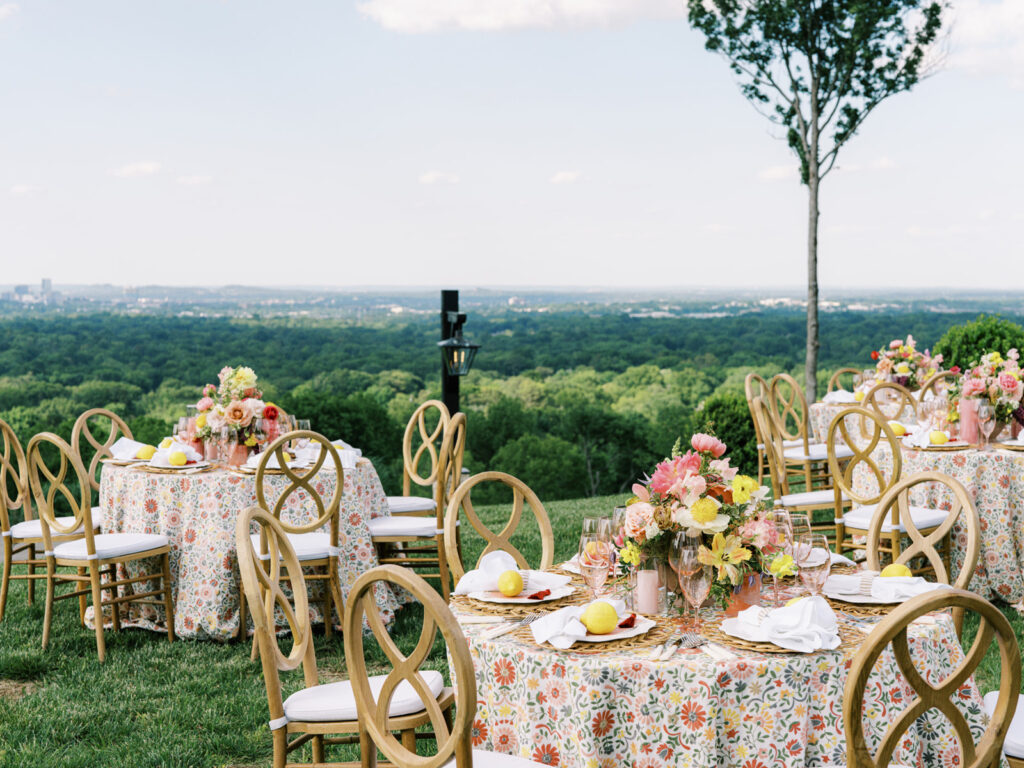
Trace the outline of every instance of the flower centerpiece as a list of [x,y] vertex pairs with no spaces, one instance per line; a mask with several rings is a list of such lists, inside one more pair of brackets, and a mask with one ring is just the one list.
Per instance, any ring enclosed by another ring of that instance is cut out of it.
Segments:
[[700,561],[716,570],[711,594],[724,604],[728,603],[736,588],[746,583],[748,576],[761,573],[776,551],[776,541],[765,499],[769,489],[732,467],[725,453],[728,446],[712,435],[699,432],[691,437],[689,450],[682,454],[678,441],[670,457],[657,465],[653,474],[643,482],[633,485],[634,498],[627,505],[624,523],[624,541],[619,553],[619,560],[633,569],[652,559],[667,561],[674,535],[683,531],[700,538]]
[[208,384],[203,387],[201,399],[196,403],[196,436],[205,441],[219,439],[226,427],[229,439],[235,446],[228,460],[232,463],[243,463],[249,452],[258,445],[263,436],[257,428],[257,420],[271,417],[276,421],[278,413],[275,405],[263,402],[256,373],[249,367],[224,367],[218,375],[219,385]]
[[990,352],[982,357],[980,361],[972,361],[964,371],[961,377],[949,387],[948,395],[951,406],[947,418],[952,422],[960,420],[962,415],[958,406],[965,401],[973,406],[979,402],[987,402],[992,405],[996,422],[1005,424],[1013,422],[1018,426],[1024,426],[1024,387],[1018,349],[1010,349],[1005,357],[997,351]]
[[876,361],[876,374],[879,381],[887,380],[900,385],[912,391],[919,389],[927,380],[940,371],[943,358],[941,354],[932,356],[927,348],[923,353],[917,350],[915,341],[912,335],[908,335],[905,340],[893,339],[888,346],[871,352],[871,358]]

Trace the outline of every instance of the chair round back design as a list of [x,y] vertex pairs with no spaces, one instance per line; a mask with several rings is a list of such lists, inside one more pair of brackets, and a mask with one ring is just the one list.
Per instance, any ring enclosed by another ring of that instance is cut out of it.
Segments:
[[443,529],[447,501],[461,482],[466,438],[466,414],[458,411],[451,419],[442,444],[438,469],[437,490],[436,496],[437,506],[437,529]]
[[[902,456],[897,438],[886,420],[876,412],[860,407],[851,407],[843,410],[834,417],[827,432],[828,460],[829,471],[835,485],[855,503],[861,505],[876,504],[886,491],[900,478],[902,470]],[[873,494],[862,494],[855,491],[853,480],[855,469],[861,465],[866,466],[873,476],[877,486],[877,492]],[[893,459],[892,474],[887,478],[871,454],[883,440],[888,442]],[[845,465],[840,464],[835,452],[837,435],[854,454],[845,460]],[[850,432],[848,417],[857,417],[861,433],[858,440]]]
[[[98,492],[100,488],[100,460],[112,457],[111,447],[121,435],[133,440],[132,432],[122,418],[110,410],[102,408],[93,408],[82,413],[75,421],[72,432],[71,445],[84,466],[85,460],[81,440],[83,436],[94,451],[87,468],[89,480],[93,490]],[[95,427],[97,419],[102,424],[104,420],[109,421],[109,428],[107,436],[101,443],[91,432],[90,421]]]
[[783,440],[803,439],[806,454],[808,439],[808,412],[806,398],[801,387],[790,374],[780,373],[773,377],[769,385],[769,395],[767,403],[771,409],[776,426]]
[[954,381],[959,378],[962,374],[951,371],[941,371],[930,377],[922,386],[917,395],[919,402],[924,402],[929,391],[935,396],[940,396],[940,390],[944,391],[950,381]]
[[862,402],[862,407],[875,411],[883,418],[887,420],[898,420],[906,418],[917,422],[917,410],[918,402],[910,391],[901,385],[891,382],[880,382],[870,389],[865,396]]
[[[845,686],[842,713],[846,736],[848,768],[881,768],[892,763],[895,750],[906,733],[923,713],[932,708],[938,709],[951,722],[959,741],[963,768],[986,768],[998,764],[1001,749],[1017,705],[1021,678],[1021,659],[1017,640],[1007,619],[997,608],[973,593],[958,589],[932,591],[906,601],[880,621],[852,660]],[[936,685],[924,678],[913,662],[907,634],[908,625],[923,615],[946,609],[958,609],[975,613],[979,616],[979,630],[962,663],[946,678]],[[875,753],[869,748],[863,726],[863,713],[865,694],[872,671],[879,658],[890,644],[898,666],[915,695],[888,726]],[[980,740],[975,744],[970,727],[954,700],[959,698],[960,688],[981,663],[993,640],[993,635],[998,643],[1001,664],[998,702],[996,710]]]
[[770,407],[765,399],[760,397],[755,397],[751,403],[751,410],[762,436],[772,489],[774,498],[778,501],[781,497],[789,494],[788,477],[784,470],[783,441],[772,416]]
[[0,418],[0,438],[2,438],[2,451],[0,451],[0,532],[10,531],[10,521],[9,512],[23,508],[25,520],[32,519],[29,487],[27,477],[27,468],[24,451],[12,428]]
[[841,380],[844,375],[850,375],[855,376],[862,372],[859,369],[850,367],[844,367],[835,371],[830,378],[827,387],[827,393],[830,393],[838,389],[842,389]]
[[[471,760],[471,729],[477,706],[475,673],[467,641],[460,626],[444,601],[424,579],[408,569],[393,565],[377,566],[361,575],[352,588],[345,609],[344,634],[345,655],[360,722],[374,744],[398,768],[441,768],[454,754],[458,768],[468,768]],[[428,714],[437,742],[437,753],[432,756],[419,756],[396,739],[389,725],[388,715],[391,699],[398,685],[404,680],[415,690]],[[407,657],[392,640],[381,617],[374,598],[375,587],[379,582],[404,588],[423,605],[423,627],[414,650]],[[420,666],[430,654],[438,629],[446,642],[453,669],[452,681],[456,691],[454,720],[450,729],[438,702],[420,673]],[[365,660],[363,627],[364,617],[392,667],[376,698],[371,691]]]
[[[339,455],[330,440],[318,433],[310,431],[294,431],[280,436],[269,445],[261,457],[256,474],[256,491],[258,504],[279,520],[282,528],[291,534],[312,532],[331,522],[332,546],[337,546],[338,529],[337,525],[339,508],[344,488],[344,472]],[[317,508],[317,518],[309,523],[297,524],[281,519],[281,514],[290,496],[304,490]],[[307,468],[295,469],[287,466],[288,456],[284,450],[289,442],[306,438],[310,444],[319,443],[321,449],[314,463]],[[337,477],[337,482],[332,496],[326,503],[312,483],[328,458],[332,461]],[[288,478],[289,484],[272,502],[267,500],[265,478],[269,472],[279,472]],[[277,457],[278,468],[271,469],[267,466],[272,455]]]
[[[403,439],[403,495],[410,496],[412,483],[425,487],[432,487],[438,478],[440,451],[451,417],[445,404],[438,400],[429,400],[420,405],[412,415],[406,427]],[[421,473],[420,466],[425,456],[429,461],[427,474]],[[419,446],[413,452],[413,442],[418,436]]]
[[[41,527],[45,548],[48,553],[53,551],[53,537],[67,537],[82,529],[87,546],[87,555],[96,556],[95,543],[91,512],[91,487],[88,476],[77,453],[60,436],[45,432],[33,436],[27,446],[26,455],[29,483],[41,523]],[[58,505],[66,506],[67,515],[59,515],[57,509]],[[59,462],[44,455],[44,451],[50,454],[56,451]],[[71,518],[65,526],[58,522],[57,517]],[[72,481],[77,481],[78,489],[77,497],[71,486]],[[69,471],[73,472],[73,477],[68,477]]]
[[[460,507],[476,531],[487,542],[479,558],[493,551],[504,551],[510,553],[522,569],[531,567],[523,555],[511,542],[511,537],[518,527],[522,518],[524,502],[528,505],[537,522],[541,534],[542,554],[539,569],[543,570],[552,567],[554,555],[554,537],[549,517],[536,494],[521,480],[503,472],[489,471],[475,475],[456,488],[447,507],[444,523],[445,552],[455,583],[466,573],[460,555],[457,532]],[[508,521],[499,533],[495,533],[483,523],[474,508],[471,498],[472,489],[484,483],[501,483],[511,488],[513,492],[512,511]]]

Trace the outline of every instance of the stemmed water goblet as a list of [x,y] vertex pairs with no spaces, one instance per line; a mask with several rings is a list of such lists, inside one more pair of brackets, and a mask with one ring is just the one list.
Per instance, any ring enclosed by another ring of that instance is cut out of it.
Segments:
[[781,555],[788,555],[792,557],[793,551],[793,538],[788,515],[784,517],[778,515],[769,521],[770,531],[773,541],[775,553],[771,559],[765,558],[765,565],[769,568],[773,581],[773,607],[779,607],[781,601],[779,595],[779,573],[770,571],[772,559]]
[[695,619],[694,631],[699,634],[702,626],[700,609],[710,593],[713,571],[712,566],[700,565],[698,569],[681,579],[681,587],[687,602],[693,608]]
[[[702,566],[699,560],[700,537],[696,536],[689,536],[686,531],[681,531],[675,535],[669,550],[669,565],[676,574],[680,588],[685,597],[684,580],[694,575]],[[683,610],[683,623],[686,619],[685,610],[686,604],[684,601]]]
[[995,410],[991,403],[983,400],[978,403],[976,410],[979,431],[982,438],[982,445],[985,446],[989,444],[996,425]]
[[806,534],[796,539],[794,546],[795,560],[799,568],[799,573],[802,584],[810,592],[811,596],[819,595],[829,575],[831,568],[831,556],[827,538],[821,534]]
[[581,575],[591,592],[591,599],[596,599],[600,590],[608,579],[611,562],[611,546],[609,541],[601,538],[600,534],[584,534],[581,538],[578,559]]

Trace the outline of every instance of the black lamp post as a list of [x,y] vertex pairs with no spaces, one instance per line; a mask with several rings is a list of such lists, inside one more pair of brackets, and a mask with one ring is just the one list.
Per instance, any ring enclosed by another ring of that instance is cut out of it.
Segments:
[[438,344],[442,355],[442,399],[452,416],[459,411],[459,377],[468,374],[480,345],[465,340],[462,334],[462,327],[466,320],[466,314],[458,312],[458,290],[441,290],[441,340]]

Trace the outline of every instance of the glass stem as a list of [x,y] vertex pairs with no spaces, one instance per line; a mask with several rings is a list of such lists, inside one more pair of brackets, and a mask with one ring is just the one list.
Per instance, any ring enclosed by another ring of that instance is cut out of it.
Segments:
[[773,607],[780,607],[779,584],[779,578],[777,574],[772,574],[773,582]]

